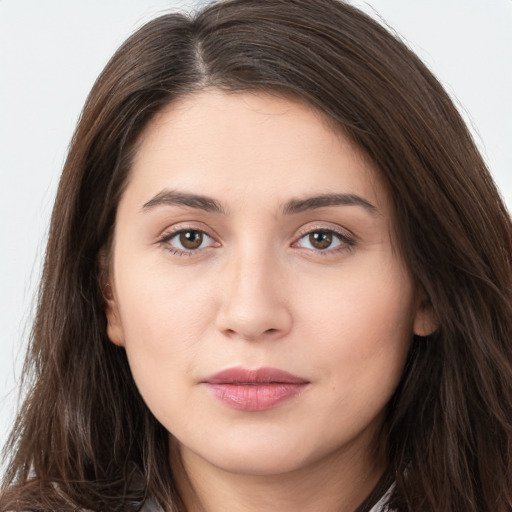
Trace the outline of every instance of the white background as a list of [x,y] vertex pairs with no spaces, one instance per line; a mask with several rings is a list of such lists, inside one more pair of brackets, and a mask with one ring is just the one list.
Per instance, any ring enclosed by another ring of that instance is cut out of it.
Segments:
[[[159,13],[180,9],[185,10],[208,2],[157,0],[0,0],[0,384],[0,446],[4,444],[8,425],[12,422],[16,400],[16,385],[31,320],[34,298],[45,244],[50,212],[66,150],[83,103],[95,79],[114,51],[133,30]],[[456,100],[471,126],[508,205],[512,207],[512,25],[512,0],[370,0],[352,2],[383,20],[401,34],[441,80]]]

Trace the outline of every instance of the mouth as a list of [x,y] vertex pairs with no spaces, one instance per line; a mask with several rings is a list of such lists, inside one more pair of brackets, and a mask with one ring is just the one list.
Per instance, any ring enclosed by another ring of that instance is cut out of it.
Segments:
[[280,369],[272,368],[259,368],[254,370],[238,367],[224,370],[209,377],[202,382],[213,396],[229,407],[240,410],[256,412],[270,409],[299,395],[310,383],[309,381]]

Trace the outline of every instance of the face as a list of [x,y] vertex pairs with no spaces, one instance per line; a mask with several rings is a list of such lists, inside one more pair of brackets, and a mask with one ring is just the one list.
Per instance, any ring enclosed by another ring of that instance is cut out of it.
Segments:
[[412,335],[425,325],[425,316],[412,280],[393,246],[390,207],[386,192],[372,166],[348,140],[332,130],[317,112],[299,103],[265,94],[229,94],[211,90],[185,98],[161,111],[146,129],[118,209],[109,275],[110,293],[107,306],[109,339],[126,349],[134,379],[149,409],[176,439],[183,457],[189,456],[230,471],[260,474],[288,472],[351,451],[368,451],[381,423],[384,409],[400,378]]

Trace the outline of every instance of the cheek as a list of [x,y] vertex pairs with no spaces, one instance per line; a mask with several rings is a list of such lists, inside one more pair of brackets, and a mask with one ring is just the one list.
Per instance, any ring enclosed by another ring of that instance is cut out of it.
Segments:
[[215,307],[208,282],[187,275],[187,272],[163,272],[150,267],[143,269],[140,265],[130,267],[136,271],[126,272],[120,271],[116,277],[120,300],[119,307],[122,322],[126,348],[134,374],[142,367],[145,372],[150,367],[156,371],[169,372],[190,360],[200,351],[200,343],[211,327]]
[[354,266],[325,282],[321,288],[305,285],[303,292],[296,295],[303,298],[300,307],[303,313],[300,320],[301,330],[307,333],[306,338],[313,341],[315,350],[311,351],[312,361],[319,368],[327,364],[338,378],[353,382],[362,382],[362,376],[389,375],[391,381],[396,382],[401,373],[411,339],[414,314],[414,294],[410,279],[397,265],[384,264],[371,266],[366,265],[364,271],[359,272]]
[[201,355],[204,350],[203,340],[209,337],[213,314],[213,305],[210,293],[206,286],[201,288],[197,279],[180,278],[178,275],[159,271],[155,272],[150,269],[143,269],[139,267],[136,272],[125,273],[119,272],[119,281],[120,311],[125,339],[125,348],[134,380],[144,400],[157,419],[169,429],[173,429],[180,425],[183,412],[195,397],[191,393],[197,373],[197,362],[201,360]]

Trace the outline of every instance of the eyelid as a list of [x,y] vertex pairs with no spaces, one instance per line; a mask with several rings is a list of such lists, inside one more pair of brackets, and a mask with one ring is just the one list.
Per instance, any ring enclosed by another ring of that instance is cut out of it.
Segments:
[[330,231],[338,234],[344,237],[354,239],[356,238],[354,234],[348,229],[338,225],[327,222],[323,222],[313,222],[309,223],[305,226],[303,226],[299,229],[297,234],[299,237],[312,232],[319,231]]
[[183,221],[178,221],[171,225],[167,225],[164,229],[163,228],[157,236],[158,240],[169,237],[170,235],[178,233],[182,231],[191,230],[202,232],[206,234],[212,238],[217,240],[221,237],[208,225],[202,222],[198,221],[191,220],[189,221],[185,220]]
[[326,254],[338,251],[351,249],[357,243],[357,237],[349,230],[340,226],[327,223],[315,223],[302,227],[294,238],[293,246],[306,236],[319,231],[334,233],[342,242],[340,245],[333,248],[311,250],[319,253]]
[[[165,246],[165,248],[175,254],[188,255],[198,254],[203,251],[214,247],[218,247],[221,245],[216,235],[212,234],[212,230],[193,222],[182,222],[167,228],[161,232],[157,239],[156,243]],[[169,241],[181,233],[188,231],[194,231],[202,233],[212,240],[214,243],[206,247],[194,249],[180,249],[179,247],[175,247],[169,244]]]

